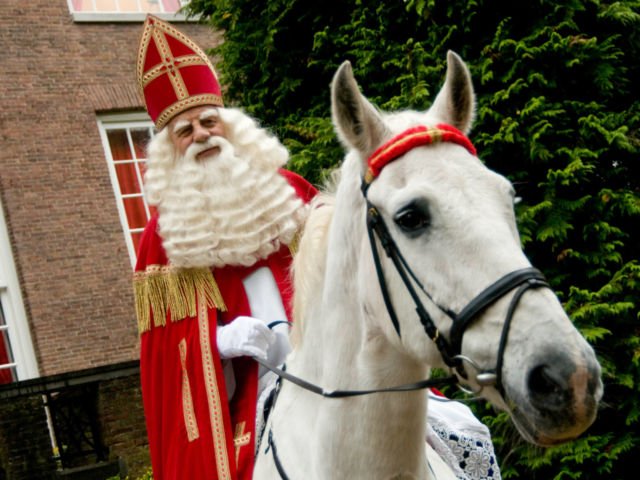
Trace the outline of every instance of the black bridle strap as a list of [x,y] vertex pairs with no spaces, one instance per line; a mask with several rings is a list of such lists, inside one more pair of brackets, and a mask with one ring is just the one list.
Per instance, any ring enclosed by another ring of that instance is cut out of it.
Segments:
[[359,390],[328,390],[289,373],[282,369],[270,365],[260,358],[254,357],[254,360],[281,378],[289,381],[302,388],[325,398],[342,398],[366,395],[377,393],[406,392],[447,385],[453,385],[457,383],[457,378],[453,376],[424,380],[413,383],[384,388]]
[[[389,294],[384,278],[384,274],[375,240],[374,233],[375,226],[373,224],[374,221],[371,217],[375,214],[369,210],[367,214],[367,230],[376,272],[384,302],[394,328],[399,337],[401,336],[400,326],[392,303]],[[387,255],[390,255],[388,242],[384,241],[387,239],[381,238],[382,245]]]
[[503,360],[512,320],[515,310],[521,298],[526,291],[532,288],[550,287],[544,279],[540,280],[536,278],[527,280],[526,283],[520,285],[511,300],[504,323],[497,354],[496,375],[496,387],[503,397],[505,392],[502,383],[502,374]]
[[289,480],[279,458],[274,440],[273,439],[272,431],[270,428],[268,436],[268,446],[265,452],[266,454],[270,448],[271,449],[274,462],[276,469],[282,480]]
[[424,289],[400,252],[388,231],[385,223],[376,208],[367,201],[368,208],[367,215],[367,228],[379,283],[388,313],[397,332],[400,337],[400,329],[395,311],[389,295],[375,241],[374,232],[377,236],[387,255],[392,261],[396,270],[412,299],[416,308],[416,312],[427,335],[437,346],[446,364],[453,367],[455,362],[449,345],[444,337],[440,333],[434,322],[422,303],[411,281],[412,278],[420,288],[435,305],[446,314],[449,315],[449,311],[440,307]]
[[[392,259],[397,270],[404,270],[406,273],[432,303],[453,320],[456,316],[455,312],[439,304],[425,288],[422,283],[412,270],[391,236],[385,223],[376,207],[367,199],[367,226],[370,237],[373,230],[376,233],[382,244],[388,257]],[[405,284],[409,289],[411,284],[406,276],[401,274]],[[418,302],[418,295],[413,295],[414,302]]]
[[530,283],[532,287],[548,286],[542,273],[532,267],[517,270],[506,275],[501,278],[481,292],[457,315],[451,328],[449,338],[451,349],[455,352],[460,352],[462,347],[462,338],[466,329],[473,320],[485,309],[510,291],[525,283]]

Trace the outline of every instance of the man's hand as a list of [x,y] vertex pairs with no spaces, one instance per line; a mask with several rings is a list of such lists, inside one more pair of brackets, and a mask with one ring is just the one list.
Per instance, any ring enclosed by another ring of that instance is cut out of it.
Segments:
[[217,332],[217,342],[218,350],[222,359],[231,358],[241,356],[251,356],[260,358],[266,361],[269,348],[276,340],[276,336],[263,321],[247,316],[240,316],[227,325],[218,327]]

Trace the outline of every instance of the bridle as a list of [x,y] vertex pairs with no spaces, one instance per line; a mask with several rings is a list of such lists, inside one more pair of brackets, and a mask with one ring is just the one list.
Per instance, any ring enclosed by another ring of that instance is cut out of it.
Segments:
[[[395,331],[401,337],[400,324],[390,296],[376,240],[377,238],[385,253],[392,262],[415,306],[416,312],[427,336],[435,343],[446,365],[457,371],[456,375],[387,388],[367,390],[341,390],[329,391],[256,359],[264,366],[279,376],[274,394],[278,395],[281,380],[285,379],[303,388],[326,398],[342,398],[384,392],[408,391],[449,384],[460,384],[460,378],[469,379],[465,364],[471,365],[475,371],[475,380],[479,387],[476,394],[485,387],[494,386],[504,398],[505,393],[502,383],[502,370],[504,353],[513,316],[521,298],[527,290],[550,286],[540,271],[532,267],[515,270],[500,278],[479,293],[458,313],[440,305],[424,287],[406,261],[390,233],[378,209],[367,197],[368,189],[385,166],[414,148],[440,142],[455,143],[467,149],[475,157],[477,152],[467,137],[457,129],[447,124],[438,124],[434,127],[419,126],[408,129],[383,144],[368,158],[368,169],[362,180],[361,189],[367,206],[366,225],[377,276],[385,306]],[[461,354],[464,332],[483,311],[505,295],[514,290],[514,294],[509,303],[498,347],[497,363],[494,368],[482,368],[474,360]],[[431,303],[452,320],[448,340],[442,335],[420,299],[416,286],[428,298]],[[268,434],[268,444],[265,454],[271,448],[277,471],[283,480],[289,480],[278,456],[271,429]]]
[[[448,124],[438,124],[434,127],[418,126],[409,129],[395,136],[377,149],[368,159],[368,169],[362,181],[361,189],[367,205],[367,229],[375,267],[384,302],[395,331],[401,336],[400,325],[390,297],[376,242],[376,236],[386,254],[390,258],[406,289],[415,305],[418,316],[427,336],[436,344],[445,363],[450,367],[455,369],[463,379],[469,378],[463,364],[470,364],[476,371],[476,381],[480,387],[493,386],[504,396],[504,389],[502,383],[502,366],[511,322],[517,306],[524,293],[529,289],[545,287],[550,288],[543,275],[540,271],[532,267],[516,270],[505,275],[483,290],[458,313],[440,305],[423,286],[402,255],[377,208],[367,197],[368,189],[384,167],[413,148],[441,142],[453,143],[462,146],[476,157],[476,151],[470,140],[461,132]],[[497,365],[492,369],[483,369],[472,360],[461,353],[464,332],[485,309],[514,289],[517,289],[510,302],[505,319],[498,348]],[[452,324],[448,340],[442,335],[421,301],[415,286],[442,312],[452,320]]]

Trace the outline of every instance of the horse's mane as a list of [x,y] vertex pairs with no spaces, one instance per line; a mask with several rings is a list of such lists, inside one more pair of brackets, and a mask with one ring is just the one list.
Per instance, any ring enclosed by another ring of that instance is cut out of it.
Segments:
[[339,170],[335,170],[330,176],[328,180],[311,202],[311,206],[293,263],[293,283],[294,287],[293,304],[293,311],[294,325],[291,335],[291,342],[294,348],[301,343],[303,326],[312,292],[321,291],[323,284],[329,227],[333,216],[335,201],[335,192],[338,182]]

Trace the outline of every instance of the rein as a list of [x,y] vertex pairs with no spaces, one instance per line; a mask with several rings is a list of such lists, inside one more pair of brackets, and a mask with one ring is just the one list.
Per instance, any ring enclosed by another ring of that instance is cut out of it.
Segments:
[[[275,404],[281,387],[281,380],[284,379],[289,381],[304,389],[319,395],[325,398],[345,398],[366,395],[376,393],[407,392],[438,386],[449,385],[453,385],[458,382],[457,378],[454,376],[430,380],[428,379],[409,384],[405,384],[392,387],[376,389],[354,390],[328,390],[318,386],[301,378],[286,372],[286,365],[281,369],[273,366],[258,357],[253,357],[256,362],[276,374],[278,378],[270,401],[272,409]],[[267,439],[267,446],[264,453],[266,454],[271,450],[275,466],[279,475],[282,480],[290,480],[281,462],[273,436],[273,429],[269,428]],[[260,445],[262,438],[261,434],[257,444]]]
[[453,385],[458,382],[454,376],[442,378],[423,380],[408,384],[404,384],[390,387],[375,389],[351,390],[331,390],[323,388],[289,373],[284,368],[280,369],[268,364],[260,358],[254,357],[254,360],[281,378],[289,381],[306,390],[326,398],[343,398],[367,395],[376,393],[406,392],[424,389],[432,387],[448,385]]

